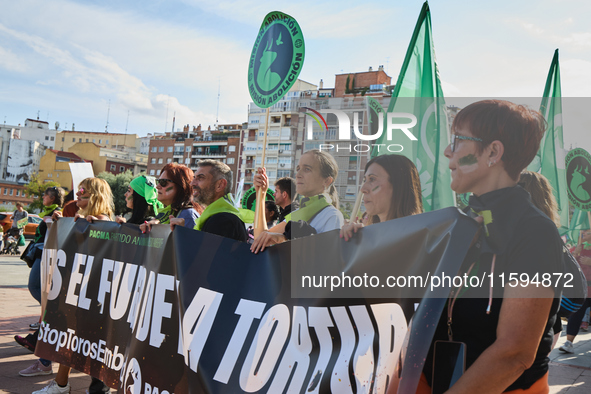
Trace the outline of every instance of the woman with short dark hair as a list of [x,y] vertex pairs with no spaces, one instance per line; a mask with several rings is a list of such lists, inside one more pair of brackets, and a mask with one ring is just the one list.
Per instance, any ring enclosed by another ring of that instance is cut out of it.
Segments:
[[[559,303],[554,281],[547,281],[541,286],[531,283],[558,272],[563,272],[562,245],[555,224],[534,207],[527,192],[517,185],[520,173],[534,158],[544,133],[545,121],[540,113],[507,101],[487,100],[471,104],[458,113],[453,123],[451,143],[445,150],[452,176],[451,187],[457,193],[472,193],[467,213],[484,223],[458,274],[481,277],[486,274],[482,288],[466,287],[453,289],[439,321],[423,370],[424,375],[417,393],[430,392],[432,371],[440,371],[442,366],[435,363],[433,355],[439,352],[436,341],[464,343],[466,350],[466,372],[445,392],[454,393],[518,393],[548,393],[548,354],[552,345],[552,329]],[[522,279],[509,280],[510,274]],[[501,284],[500,275],[505,276],[505,284]]]

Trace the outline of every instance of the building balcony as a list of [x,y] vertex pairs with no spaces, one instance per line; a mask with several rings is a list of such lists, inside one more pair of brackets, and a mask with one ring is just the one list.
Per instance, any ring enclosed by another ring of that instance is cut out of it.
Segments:
[[217,152],[207,152],[197,153],[193,152],[191,157],[194,158],[226,158],[226,154],[225,153]]

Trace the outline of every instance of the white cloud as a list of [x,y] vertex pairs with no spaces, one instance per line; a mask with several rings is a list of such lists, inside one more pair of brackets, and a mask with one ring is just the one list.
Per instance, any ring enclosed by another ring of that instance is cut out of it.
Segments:
[[6,48],[0,47],[0,66],[8,71],[24,72],[28,69],[28,65],[26,64],[24,60],[14,53]]

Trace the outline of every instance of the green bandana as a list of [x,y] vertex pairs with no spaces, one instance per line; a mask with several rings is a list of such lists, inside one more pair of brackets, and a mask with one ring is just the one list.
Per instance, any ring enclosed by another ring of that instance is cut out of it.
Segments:
[[305,198],[301,200],[299,209],[285,216],[285,222],[302,220],[308,222],[319,212],[327,206],[331,205],[326,199],[324,195],[320,194],[309,198]]
[[159,220],[160,224],[169,224],[170,221],[169,216],[172,216],[171,215],[176,217],[176,215],[172,209],[171,205],[164,207],[156,217],[157,220]]
[[44,206],[44,210],[41,212],[40,212],[38,216],[41,218],[42,218],[50,214],[58,208],[58,204],[53,204],[49,206]]
[[203,212],[201,216],[198,218],[194,227],[195,230],[199,230],[201,231],[209,217],[210,217],[216,214],[225,212],[234,214],[240,217],[238,209],[231,204],[223,197],[221,197],[208,206]]
[[163,204],[157,199],[157,190],[155,186],[155,179],[156,178],[144,175],[141,175],[132,180],[129,185],[133,190],[146,200],[147,203],[153,206],[153,208],[155,215],[158,215],[159,210],[163,208]]

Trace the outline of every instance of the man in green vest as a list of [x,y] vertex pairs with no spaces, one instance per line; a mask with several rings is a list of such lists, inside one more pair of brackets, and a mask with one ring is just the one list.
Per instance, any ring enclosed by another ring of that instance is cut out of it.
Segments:
[[197,163],[198,168],[191,183],[193,194],[193,200],[206,208],[196,222],[194,229],[245,242],[247,241],[248,237],[245,226],[239,216],[239,211],[224,197],[231,192],[232,178],[232,171],[228,166],[220,161],[214,160],[202,160]]

